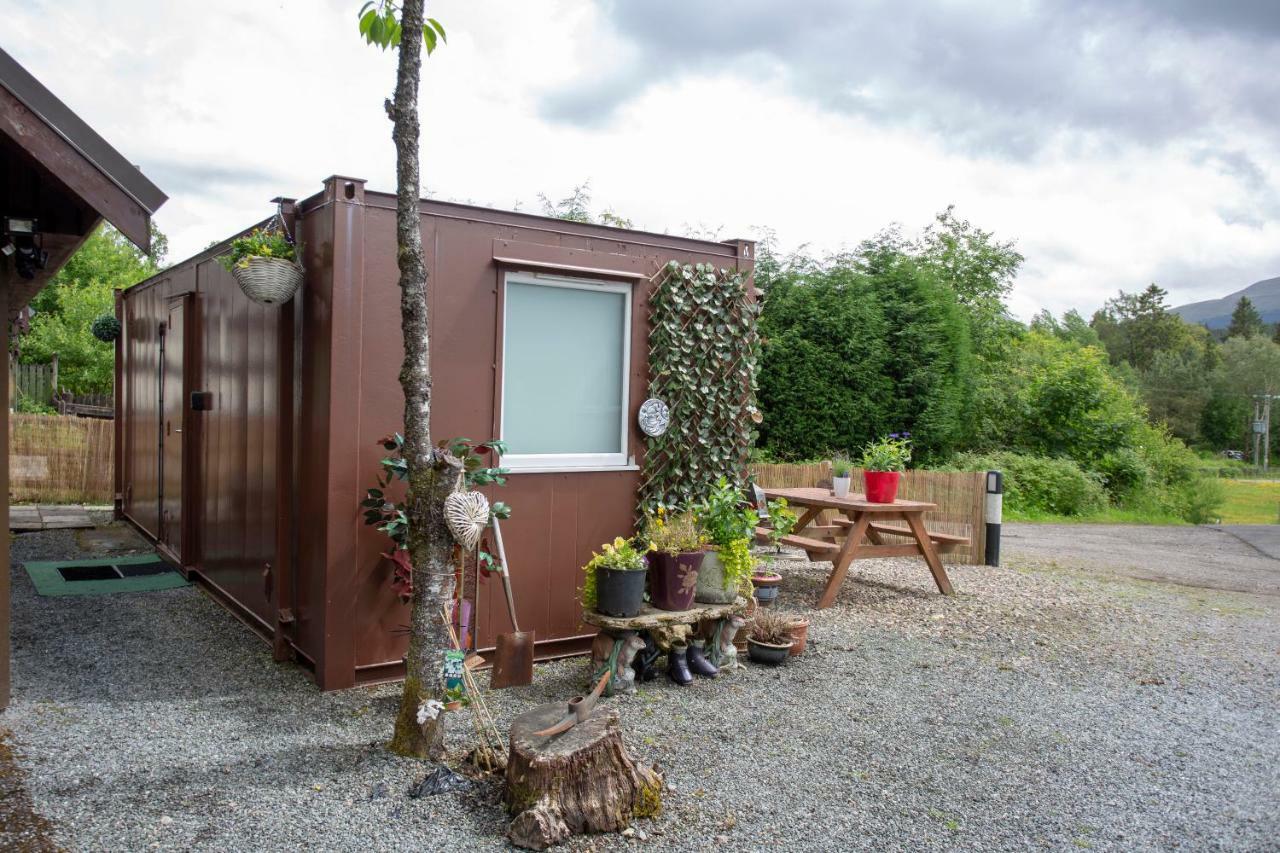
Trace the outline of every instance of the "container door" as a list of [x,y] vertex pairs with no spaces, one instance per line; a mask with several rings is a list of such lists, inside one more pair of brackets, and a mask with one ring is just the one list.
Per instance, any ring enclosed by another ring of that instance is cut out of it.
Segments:
[[185,301],[174,301],[170,305],[162,343],[161,366],[161,492],[160,503],[161,525],[161,541],[176,558],[182,559],[182,506],[184,467],[184,435],[186,400],[186,391],[184,377],[184,347],[186,332]]

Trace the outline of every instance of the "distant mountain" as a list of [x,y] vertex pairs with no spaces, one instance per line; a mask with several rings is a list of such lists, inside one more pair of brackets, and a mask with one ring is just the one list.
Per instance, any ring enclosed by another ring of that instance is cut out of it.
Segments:
[[1198,302],[1174,308],[1171,310],[1190,323],[1207,325],[1210,329],[1220,329],[1229,326],[1232,312],[1242,296],[1247,296],[1267,323],[1280,322],[1280,276],[1259,281],[1239,291],[1219,299]]

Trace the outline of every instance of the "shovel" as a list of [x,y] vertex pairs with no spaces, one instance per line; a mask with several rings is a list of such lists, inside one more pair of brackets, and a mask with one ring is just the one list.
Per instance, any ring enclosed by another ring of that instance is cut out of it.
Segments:
[[510,578],[500,526],[500,520],[495,516],[492,520],[500,565],[501,575],[513,632],[497,635],[490,687],[495,689],[532,684],[535,632],[519,630],[513,598]]

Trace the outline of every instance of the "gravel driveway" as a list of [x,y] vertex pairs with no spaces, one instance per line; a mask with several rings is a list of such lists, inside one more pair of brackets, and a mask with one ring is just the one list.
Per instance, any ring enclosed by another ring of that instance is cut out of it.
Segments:
[[[1280,770],[1277,598],[1096,576],[1037,557],[1018,556],[1006,568],[952,567],[957,597],[940,597],[922,563],[887,560],[867,564],[827,611],[813,612],[825,567],[784,562],[782,604],[811,617],[815,650],[777,670],[757,667],[682,689],[659,681],[616,701],[629,742],[643,759],[661,764],[671,788],[663,815],[637,824],[637,835],[578,839],[576,849],[733,850],[743,849],[1024,850],[1276,849]],[[34,805],[66,849],[331,850],[502,850],[505,824],[492,783],[467,792],[411,800],[407,791],[428,769],[383,751],[398,696],[394,686],[321,695],[298,668],[272,663],[268,647],[194,588],[100,598],[38,598],[21,569],[14,571],[14,704],[3,717]],[[492,694],[501,723],[537,702],[564,699],[581,689],[585,666],[578,660],[538,667],[535,686]],[[64,531],[19,536],[14,560],[73,556],[80,545]],[[452,734],[456,749],[467,744],[460,724]]]
[[1011,523],[1002,526],[1002,551],[1012,557],[1027,556],[1053,560],[1083,571],[1109,576],[1122,575],[1142,580],[1154,580],[1194,587],[1280,596],[1280,561],[1275,558],[1280,551],[1280,525],[1240,525],[1223,527],[1110,525],[1098,524],[1033,524]]

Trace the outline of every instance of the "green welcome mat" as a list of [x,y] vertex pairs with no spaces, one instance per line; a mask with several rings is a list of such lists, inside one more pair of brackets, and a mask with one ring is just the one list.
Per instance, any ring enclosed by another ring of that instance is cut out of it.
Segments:
[[31,561],[23,564],[39,595],[45,596],[87,596],[131,592],[142,592],[176,588],[190,585],[186,579],[155,554],[61,561]]

